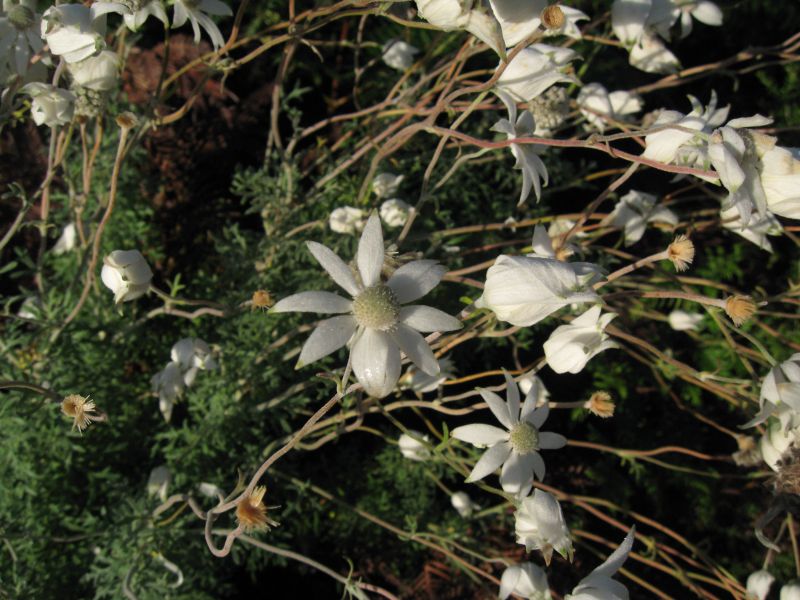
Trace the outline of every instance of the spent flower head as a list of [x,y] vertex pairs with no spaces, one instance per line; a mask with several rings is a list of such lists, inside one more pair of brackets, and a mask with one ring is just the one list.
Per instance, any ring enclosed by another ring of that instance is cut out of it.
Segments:
[[245,532],[263,530],[278,526],[279,523],[271,519],[267,514],[268,507],[264,504],[263,499],[266,492],[266,486],[258,486],[253,489],[252,493],[245,497],[237,504],[236,511],[236,516],[240,526]]
[[61,410],[64,415],[73,420],[73,424],[72,429],[81,432],[89,426],[94,421],[102,420],[101,416],[90,414],[95,412],[96,406],[94,402],[88,398],[76,394],[72,394],[65,397],[62,401],[61,406]]

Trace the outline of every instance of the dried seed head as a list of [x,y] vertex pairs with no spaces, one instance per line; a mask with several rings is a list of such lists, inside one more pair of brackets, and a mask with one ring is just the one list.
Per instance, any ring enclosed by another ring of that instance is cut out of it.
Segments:
[[589,410],[594,415],[601,418],[609,418],[613,416],[615,409],[615,405],[610,394],[604,391],[595,391],[585,404],[585,408]]
[[242,499],[237,506],[236,511],[237,520],[244,531],[264,530],[273,527],[278,526],[278,523],[267,516],[267,508],[262,501],[267,490],[265,486],[257,486],[250,495]]
[[756,303],[748,296],[735,295],[727,298],[725,302],[725,311],[730,318],[738,328],[746,321],[756,312]]
[[748,467],[752,467],[759,466],[763,461],[761,453],[754,437],[740,434],[737,438],[737,442],[739,450],[732,454],[732,458],[737,466]]
[[668,258],[674,265],[677,271],[680,272],[687,270],[693,261],[695,253],[694,243],[685,235],[678,235],[675,239],[669,246],[667,250]]
[[77,429],[81,432],[93,421],[101,420],[99,416],[88,414],[95,411],[95,403],[87,398],[76,394],[65,396],[61,404],[62,413],[73,420],[73,430]]
[[557,5],[549,5],[542,10],[540,17],[541,22],[544,27],[549,30],[558,30],[565,24],[565,16],[561,8]]
[[266,309],[272,306],[274,302],[271,296],[268,291],[264,290],[256,290],[253,294],[251,302],[253,309]]
[[789,494],[800,495],[800,449],[793,446],[786,451],[778,462],[778,471],[773,480],[775,491],[778,494]]
[[118,126],[123,129],[132,129],[138,124],[138,120],[136,116],[130,112],[126,111],[121,113],[116,117],[116,121]]

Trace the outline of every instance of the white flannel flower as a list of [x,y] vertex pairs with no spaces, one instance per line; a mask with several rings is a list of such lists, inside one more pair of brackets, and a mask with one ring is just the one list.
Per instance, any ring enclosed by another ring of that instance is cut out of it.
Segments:
[[51,53],[62,58],[68,63],[78,62],[91,56],[104,47],[105,20],[104,15],[111,12],[124,14],[129,12],[128,8],[116,2],[95,2],[89,7],[79,4],[63,4],[50,7],[43,15],[41,25],[41,35],[49,46]]
[[201,482],[198,486],[198,491],[203,495],[209,498],[216,499],[218,500],[225,497],[225,495],[220,487],[214,484],[206,482]]
[[466,481],[473,482],[482,479],[492,473],[502,465],[500,480],[503,491],[524,496],[530,491],[535,477],[542,481],[545,475],[545,464],[538,450],[560,449],[566,445],[566,438],[560,434],[539,431],[549,415],[549,404],[536,408],[537,396],[530,392],[521,407],[518,386],[508,374],[504,373],[507,385],[507,399],[505,403],[496,393],[483,389],[478,390],[492,412],[505,429],[485,424],[474,424],[457,427],[451,433],[451,437],[481,447],[489,448],[476,464]]
[[419,53],[419,49],[401,40],[391,40],[383,46],[382,55],[382,61],[390,67],[403,72],[413,66],[415,54]]
[[515,531],[517,543],[525,545],[526,552],[530,552],[535,549],[541,551],[546,564],[550,565],[553,549],[566,559],[572,561],[573,549],[568,528],[565,521],[558,501],[550,494],[540,489],[535,489],[533,494],[523,499],[514,515],[515,519]]
[[353,207],[345,206],[334,209],[329,216],[329,226],[331,230],[337,233],[348,234],[354,234],[364,228],[366,214],[363,210]]
[[473,0],[415,0],[419,15],[431,24],[444,31],[466,30],[493,49],[499,56],[504,56],[504,43],[500,26],[494,16],[486,13],[477,8],[473,8]]
[[513,100],[520,102],[527,102],[536,98],[555,83],[563,82],[576,83],[575,77],[565,72],[569,62],[578,57],[577,53],[567,48],[551,46],[544,44],[533,44],[516,55],[507,66],[497,81],[496,87],[509,94]]
[[[511,48],[539,30],[541,23],[541,13],[551,3],[547,0],[490,0],[492,11],[500,24],[506,48]],[[581,35],[576,22],[590,18],[581,11],[571,7],[560,5],[559,7],[564,17],[564,24],[559,30],[546,30],[543,36],[564,35],[576,39],[580,39]]]
[[350,342],[352,367],[356,377],[369,395],[380,398],[389,394],[396,386],[401,370],[400,350],[419,368],[430,375],[439,374],[439,365],[421,332],[450,331],[462,328],[461,322],[440,310],[422,305],[401,306],[425,295],[439,283],[446,269],[432,260],[411,261],[395,271],[385,284],[380,277],[384,261],[384,245],[379,216],[374,212],[367,222],[359,242],[356,259],[357,275],[330,248],[315,242],[307,242],[308,249],[334,281],[353,297],[352,301],[329,292],[317,291],[302,292],[279,301],[269,312],[287,312],[292,311],[340,314],[335,317],[321,321],[303,346],[298,363],[298,368],[330,354]]
[[[774,213],[792,219],[800,219],[800,150],[775,146],[764,152],[757,152],[760,157],[758,164],[761,183],[769,210]],[[756,136],[757,140],[768,136]],[[756,150],[759,145],[756,141]]]
[[626,560],[632,548],[635,538],[635,527],[632,527],[618,548],[601,565],[596,568],[575,587],[571,594],[567,594],[564,600],[628,600],[629,594],[625,586],[612,578],[622,566]]
[[527,396],[530,395],[534,398],[534,406],[541,406],[547,403],[550,395],[540,378],[532,371],[528,374],[524,375],[519,378],[518,385],[521,392]]
[[180,366],[177,362],[169,362],[166,367],[151,378],[151,385],[154,393],[158,395],[159,401],[159,408],[166,422],[170,422],[172,411],[175,402],[179,399],[183,392],[185,384]]
[[430,375],[418,369],[413,364],[409,367],[406,373],[400,380],[401,387],[410,389],[421,394],[427,393],[435,391],[447,380],[452,378],[455,371],[453,362],[448,358],[438,359],[440,369],[439,374],[435,376]]
[[636,94],[625,91],[616,91],[609,93],[601,83],[589,83],[582,88],[577,98],[577,102],[582,114],[590,125],[596,128],[601,132],[605,130],[607,119],[618,121],[624,121],[632,114],[642,110],[643,104],[641,97]]
[[27,84],[21,88],[22,92],[30,95],[32,99],[31,110],[31,115],[36,125],[45,125],[49,127],[54,127],[67,124],[72,120],[74,112],[75,95],[71,92],[46,83],[34,82]]
[[[681,38],[687,37],[691,32],[693,28],[693,22],[692,17],[705,24],[711,26],[721,26],[723,21],[722,12],[716,4],[708,0],[698,0],[687,2],[680,2],[681,24]],[[671,0],[677,6],[676,0]]]
[[31,55],[40,52],[43,48],[41,37],[41,18],[36,9],[36,2],[32,0],[3,0],[3,12],[0,16],[0,57],[9,58],[10,65],[17,74],[24,76],[27,72]]
[[780,591],[780,595],[779,600],[800,600],[800,580],[795,580],[783,586]]
[[176,28],[185,24],[189,20],[193,30],[195,44],[199,44],[201,36],[200,28],[202,27],[207,33],[215,50],[224,45],[224,40],[218,26],[208,15],[231,16],[232,12],[229,6],[219,0],[175,0],[173,6],[172,28]]
[[625,245],[629,246],[639,241],[644,234],[648,223],[653,222],[658,222],[677,227],[679,220],[676,214],[669,209],[658,205],[657,198],[653,195],[635,190],[632,190],[623,196],[605,220],[615,227],[623,229]]
[[779,417],[785,429],[789,427],[793,414],[800,414],[800,353],[796,353],[787,360],[773,367],[762,381],[760,393],[760,411],[754,418],[743,426],[745,428],[754,426],[764,422],[773,414]]
[[428,436],[414,430],[408,430],[408,433],[402,433],[398,440],[398,443],[401,454],[406,458],[410,460],[422,462],[427,460],[432,456],[427,446],[429,440]]
[[77,231],[75,223],[71,222],[64,227],[58,240],[52,249],[52,252],[56,255],[60,255],[69,252],[75,248],[77,243]]
[[198,370],[212,370],[217,368],[217,364],[213,357],[211,350],[207,343],[201,339],[197,338],[184,338],[176,343],[171,350],[171,360],[180,365],[183,375],[184,382],[187,387],[192,385],[196,377]]
[[171,482],[172,475],[168,467],[164,466],[159,466],[152,469],[146,485],[147,494],[150,496],[156,496],[163,502],[167,500],[168,489]]
[[165,26],[169,26],[169,20],[162,0],[126,0],[125,4],[129,6],[131,12],[123,15],[124,22],[129,29],[133,31],[137,31],[151,15],[160,20]]
[[500,588],[498,596],[499,600],[505,600],[512,594],[530,600],[550,600],[552,597],[550,593],[546,574],[544,570],[530,562],[525,562],[520,564],[507,567],[502,574]]
[[746,227],[743,223],[741,215],[734,205],[726,209],[721,210],[720,217],[723,227],[739,235],[766,251],[772,253],[773,247],[767,236],[780,236],[783,232],[783,227],[774,215],[769,211],[765,211],[763,215],[752,214]]
[[630,50],[629,59],[629,64],[634,67],[649,73],[667,74],[676,72],[680,67],[680,63],[676,56],[666,47],[661,39],[649,30],[646,30],[642,36]]
[[472,515],[475,510],[479,510],[480,506],[473,501],[466,492],[461,491],[451,494],[451,504],[461,517],[468,518]]
[[152,277],[152,271],[141,253],[137,250],[126,251],[122,250],[115,250],[104,258],[104,264],[101,271],[101,278],[103,282],[114,294],[116,304],[133,300],[141,296],[148,291]]
[[400,185],[404,178],[404,175],[398,175],[388,172],[384,172],[377,175],[372,182],[372,188],[375,194],[380,198],[388,198],[396,195]]
[[585,367],[589,360],[604,350],[619,347],[616,343],[610,340],[604,330],[616,314],[608,313],[601,316],[601,307],[598,305],[591,308],[568,324],[560,326],[553,331],[543,346],[547,363],[556,373],[578,373]]
[[668,316],[668,321],[671,328],[676,331],[686,331],[697,330],[704,317],[702,314],[696,313],[691,313],[681,310],[673,310]]
[[748,576],[746,584],[747,600],[766,600],[771,586],[775,579],[773,575],[766,570],[760,570],[752,573]]
[[[522,171],[523,183],[518,205],[524,203],[533,187],[538,202],[541,195],[542,179],[546,187],[548,183],[548,174],[544,164],[537,154],[537,146],[532,144],[511,144],[510,149],[516,161],[514,168]],[[506,93],[498,88],[495,92],[505,105],[508,111],[509,119],[500,119],[490,130],[505,134],[510,141],[520,137],[530,137],[534,135],[535,129],[535,124],[532,112],[525,110],[517,119],[517,111],[516,102]]]
[[652,0],[614,0],[611,9],[612,28],[614,33],[624,46],[629,48],[638,42],[644,33],[646,23],[652,7]]
[[67,63],[67,68],[75,83],[82,87],[97,91],[108,91],[115,88],[119,79],[120,61],[118,56],[114,51],[106,50],[80,61],[73,63]]
[[395,198],[384,201],[381,205],[379,211],[380,216],[384,223],[389,227],[399,227],[404,225],[408,218],[411,208],[409,204],[398,198]]

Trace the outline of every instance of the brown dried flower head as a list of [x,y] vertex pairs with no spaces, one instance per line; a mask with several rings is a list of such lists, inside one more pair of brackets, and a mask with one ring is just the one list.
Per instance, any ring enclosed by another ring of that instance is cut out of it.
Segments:
[[81,432],[93,421],[101,420],[99,416],[88,414],[94,412],[96,407],[94,401],[88,399],[88,397],[84,397],[76,394],[65,396],[61,404],[62,413],[73,420],[73,430],[77,429]]
[[138,123],[138,119],[132,112],[126,111],[119,114],[116,118],[116,122],[119,127],[123,129],[131,129],[135,127]]
[[549,30],[556,30],[561,28],[565,22],[565,16],[562,10],[559,6],[554,4],[545,7],[540,14],[540,19],[543,26]]
[[267,508],[263,501],[266,490],[266,486],[257,486],[250,495],[242,499],[237,506],[236,511],[237,520],[244,531],[263,530],[278,526],[278,523],[267,516]]
[[792,446],[783,455],[778,463],[779,470],[773,479],[776,494],[789,494],[800,495],[800,449]]
[[674,265],[677,271],[680,272],[687,270],[693,261],[695,253],[694,243],[685,235],[678,235],[675,239],[669,246],[667,250],[668,258]]
[[253,293],[252,300],[252,305],[253,309],[267,309],[273,305],[274,301],[269,292],[265,290],[257,290]]
[[727,298],[725,302],[725,311],[730,318],[737,327],[741,326],[745,322],[756,312],[756,303],[748,296],[735,295]]
[[593,414],[601,418],[609,418],[613,416],[615,409],[615,405],[610,394],[604,391],[595,391],[585,404],[585,407]]

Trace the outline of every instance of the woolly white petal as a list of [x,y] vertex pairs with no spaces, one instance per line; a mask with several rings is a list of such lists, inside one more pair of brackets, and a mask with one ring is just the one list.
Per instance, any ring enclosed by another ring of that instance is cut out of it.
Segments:
[[332,353],[344,346],[356,331],[357,324],[355,318],[349,315],[335,317],[321,321],[314,330],[303,346],[296,368],[300,368]]
[[384,247],[380,220],[378,214],[373,212],[366,223],[359,242],[357,254],[357,263],[364,287],[370,287],[379,283],[380,275],[384,260]]
[[397,345],[418,368],[429,375],[434,376],[439,374],[440,368],[438,363],[430,347],[424,338],[420,333],[408,326],[399,322],[390,333],[391,337]]
[[402,266],[394,272],[386,283],[394,292],[398,301],[402,304],[419,299],[430,291],[439,283],[446,272],[446,268],[435,261],[425,260],[413,261]]
[[511,446],[506,441],[495,445],[485,452],[481,458],[476,464],[466,481],[473,482],[482,479],[492,473],[504,463],[511,453]]
[[515,417],[512,416],[508,409],[508,404],[501,399],[498,395],[491,391],[483,389],[479,389],[478,391],[487,404],[494,415],[500,423],[510,430],[516,422]]
[[454,428],[451,433],[451,437],[471,444],[478,447],[483,447],[494,446],[501,442],[507,441],[509,437],[509,432],[494,426],[485,424],[471,424]]
[[356,296],[360,291],[359,287],[351,270],[337,254],[322,244],[310,241],[305,244],[314,257],[336,283],[352,296]]
[[547,450],[551,450],[563,448],[567,444],[567,440],[563,435],[552,432],[539,432],[539,448]]
[[526,487],[532,484],[535,459],[536,454],[520,455],[513,451],[504,463],[500,478],[500,482],[503,490],[513,494],[518,494]]
[[457,319],[440,310],[428,306],[420,305],[410,305],[402,307],[399,316],[399,321],[421,332],[448,331],[458,330],[464,325]]
[[364,330],[354,345],[351,354],[353,370],[358,380],[370,396],[381,398],[389,394],[395,387],[400,376],[401,366],[400,354],[399,350],[386,332],[368,328]]
[[330,292],[320,291],[307,291],[295,294],[281,300],[272,307],[269,312],[304,312],[327,313],[342,313],[351,312],[352,308],[352,302],[348,300]]

